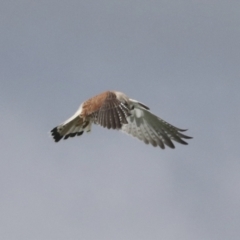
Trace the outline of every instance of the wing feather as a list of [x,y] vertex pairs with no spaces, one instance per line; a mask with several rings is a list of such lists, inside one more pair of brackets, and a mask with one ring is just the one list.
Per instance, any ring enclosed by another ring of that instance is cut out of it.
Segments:
[[109,129],[111,128],[116,129],[120,129],[123,124],[127,124],[127,118],[130,114],[130,109],[124,103],[117,99],[115,94],[113,93],[109,93],[109,94],[104,101],[102,105],[98,111],[93,113],[97,115],[96,120],[95,118],[95,123],[100,125]]
[[172,125],[150,112],[150,109],[144,104],[132,99],[129,99],[125,94],[114,91],[107,91],[92,98],[82,103],[76,113],[70,118],[63,123],[51,130],[51,133],[56,143],[62,139],[68,139],[68,138],[82,135],[84,131],[90,132],[92,123],[98,124],[105,128],[111,129],[120,129],[124,132],[129,134],[137,138],[147,144],[150,144],[154,146],[158,146],[163,149],[167,146],[171,148],[175,148],[173,141],[183,144],[188,144],[185,140],[192,138],[182,133],[187,130],[178,128]]
[[174,144],[173,144],[172,140],[182,144],[188,144],[181,138],[190,139],[191,137],[185,135],[179,132],[185,131],[182,129],[180,129],[170,124],[153,114],[145,107],[139,104],[139,106],[135,100],[134,107],[131,111],[131,116],[127,117],[128,124],[123,124],[121,130],[124,132],[136,137],[140,140],[145,142],[146,144],[150,143],[154,146],[158,146],[164,149],[165,145],[171,148],[175,148]]

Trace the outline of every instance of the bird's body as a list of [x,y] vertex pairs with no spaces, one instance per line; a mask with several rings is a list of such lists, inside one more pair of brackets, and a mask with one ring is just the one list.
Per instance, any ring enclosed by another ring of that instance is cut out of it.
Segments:
[[173,140],[182,144],[188,144],[182,139],[188,139],[192,138],[180,133],[184,130],[175,127],[166,122],[149,111],[150,109],[143,104],[135,100],[128,98],[124,93],[113,91],[106,91],[82,103],[76,113],[66,121],[53,129],[51,132],[55,142],[72,137],[82,135],[84,131],[89,132],[91,131],[91,125],[94,123],[110,129],[117,129],[129,134],[143,141],[147,144],[151,144],[154,146],[160,146],[163,150],[166,145],[174,149],[174,145],[171,140]]

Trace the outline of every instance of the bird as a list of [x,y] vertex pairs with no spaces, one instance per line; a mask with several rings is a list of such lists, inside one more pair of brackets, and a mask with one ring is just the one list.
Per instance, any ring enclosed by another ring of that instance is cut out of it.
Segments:
[[91,130],[92,124],[96,124],[108,129],[116,129],[133,136],[144,142],[146,144],[150,144],[155,147],[159,146],[161,149],[165,149],[165,145],[173,149],[175,146],[172,141],[187,145],[188,143],[182,139],[191,139],[192,137],[182,134],[188,129],[181,129],[174,126],[165,121],[151,112],[149,107],[138,101],[130,98],[124,93],[116,91],[106,91],[83,102],[74,115],[61,124],[51,130],[51,134],[55,142],[59,142],[62,138],[65,140],[76,136],[80,136],[85,132],[90,132]]

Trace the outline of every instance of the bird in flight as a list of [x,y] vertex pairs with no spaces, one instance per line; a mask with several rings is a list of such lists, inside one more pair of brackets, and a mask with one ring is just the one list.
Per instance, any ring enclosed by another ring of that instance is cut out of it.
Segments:
[[64,122],[51,130],[51,134],[56,143],[63,139],[67,139],[70,137],[80,136],[85,132],[90,132],[92,124],[97,124],[105,128],[121,130],[126,133],[131,135],[148,144],[149,143],[155,147],[158,146],[163,149],[167,146],[171,148],[175,148],[172,140],[182,144],[188,145],[183,139],[190,139],[192,138],[181,133],[187,130],[180,129],[168,123],[151,112],[150,111],[149,107],[140,102],[130,98],[123,93],[115,91],[106,91],[89,99],[81,104],[79,108],[74,115]]

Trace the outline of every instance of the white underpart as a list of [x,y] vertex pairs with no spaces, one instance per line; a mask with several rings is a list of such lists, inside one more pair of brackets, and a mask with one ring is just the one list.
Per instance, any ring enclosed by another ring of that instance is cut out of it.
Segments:
[[135,109],[135,114],[137,118],[143,117],[143,113],[142,109],[135,108],[137,109]]

